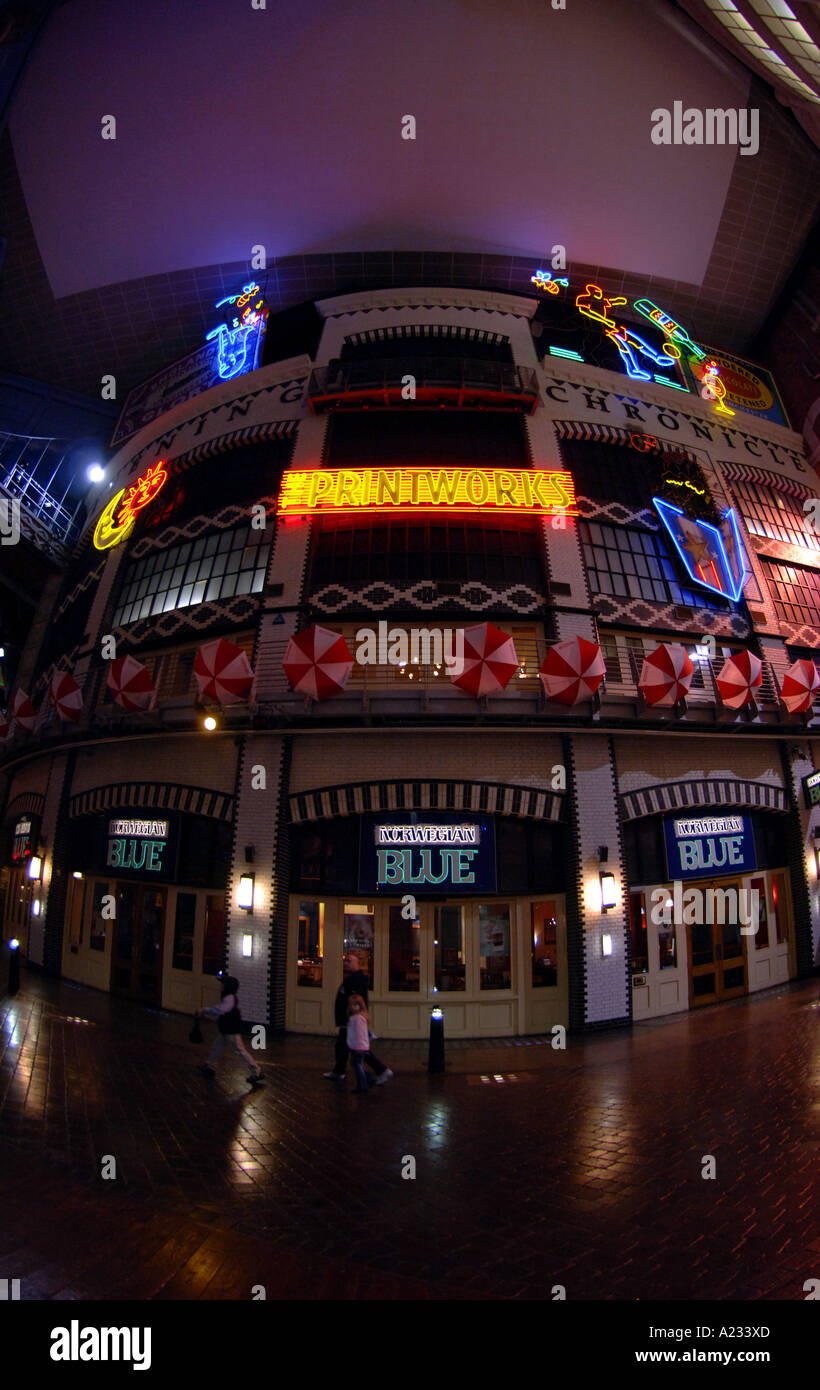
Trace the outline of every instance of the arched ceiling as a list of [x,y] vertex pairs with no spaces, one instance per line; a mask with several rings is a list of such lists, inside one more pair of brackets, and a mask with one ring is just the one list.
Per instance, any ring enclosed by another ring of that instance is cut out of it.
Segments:
[[[568,0],[563,11],[539,0],[305,0],[293,7],[269,0],[265,10],[213,0],[152,0],[113,9],[108,0],[72,0],[55,11],[18,89],[0,159],[0,229],[9,238],[0,305],[0,367],[96,394],[101,373],[118,371],[126,387],[202,339],[214,300],[237,288],[254,245],[265,245],[269,267],[265,290],[274,308],[364,285],[454,283],[528,291],[531,272],[556,242],[565,246],[571,271],[643,291],[663,286],[666,303],[706,339],[741,348],[755,332],[798,255],[817,212],[820,158],[805,134],[759,81],[667,0]],[[652,112],[679,98],[694,108],[760,107],[760,152],[745,157],[729,146],[657,146],[651,140]],[[117,140],[101,139],[101,116],[116,115]],[[416,140],[402,139],[402,117],[415,116]]]

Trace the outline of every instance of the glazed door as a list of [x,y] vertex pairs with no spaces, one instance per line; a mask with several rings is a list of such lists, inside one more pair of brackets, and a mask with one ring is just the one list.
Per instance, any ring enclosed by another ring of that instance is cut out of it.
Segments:
[[147,1003],[159,1003],[161,994],[162,951],[167,890],[149,885],[122,883],[116,887],[116,912],[112,956],[111,991],[139,999]]
[[[727,918],[734,915],[735,921],[728,920],[698,923],[688,926],[690,958],[690,1005],[694,1008],[739,996],[747,992],[746,959],[739,913],[726,911],[723,915]],[[718,885],[724,891],[740,890],[740,883]],[[703,885],[705,902],[705,892],[714,885]]]

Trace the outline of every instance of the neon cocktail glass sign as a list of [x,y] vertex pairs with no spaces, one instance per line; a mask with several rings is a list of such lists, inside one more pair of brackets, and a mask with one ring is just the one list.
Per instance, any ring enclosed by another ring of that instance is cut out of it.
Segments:
[[473,468],[431,469],[413,467],[380,469],[326,469],[292,470],[284,475],[278,507],[280,517],[317,513],[354,514],[366,511],[384,511],[403,516],[431,510],[445,510],[455,513],[518,511],[539,514],[559,513],[577,516],[574,484],[570,473],[556,470]]

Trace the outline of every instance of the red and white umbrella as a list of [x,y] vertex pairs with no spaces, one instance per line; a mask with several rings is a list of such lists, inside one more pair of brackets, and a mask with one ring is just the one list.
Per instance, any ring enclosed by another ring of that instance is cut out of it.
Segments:
[[512,638],[490,623],[483,623],[463,630],[463,644],[464,650],[463,669],[460,674],[451,676],[453,683],[476,697],[496,693],[506,688],[519,666],[519,661]]
[[348,679],[354,663],[352,654],[343,636],[314,624],[289,639],[283,660],[283,668],[292,689],[319,701],[341,693]]
[[806,659],[798,659],[785,671],[781,690],[781,697],[789,713],[805,713],[811,708],[815,692],[820,688],[820,677],[813,662]]
[[36,710],[30,698],[23,689],[18,689],[12,698],[9,711],[10,716],[14,723],[24,730],[31,731],[34,727],[36,716]]
[[720,673],[716,678],[717,687],[723,704],[729,708],[738,709],[753,702],[755,691],[762,685],[762,662],[757,656],[747,650],[743,650],[727,659]]
[[673,706],[686,696],[690,688],[694,670],[694,666],[684,647],[678,644],[662,643],[644,659],[638,685],[649,706]]
[[539,672],[547,698],[558,703],[573,705],[593,697],[605,675],[605,663],[598,643],[577,636],[551,646],[547,652]]
[[131,655],[114,659],[110,664],[107,679],[107,684],[116,702],[128,711],[148,710],[152,706],[156,693],[152,678],[146,667]]
[[254,674],[245,651],[223,637],[201,645],[194,662],[193,670],[201,696],[216,701],[223,707],[248,700],[253,683]]
[[51,703],[59,717],[66,722],[76,722],[81,717],[82,709],[82,691],[74,678],[69,672],[56,672],[49,684],[48,692]]

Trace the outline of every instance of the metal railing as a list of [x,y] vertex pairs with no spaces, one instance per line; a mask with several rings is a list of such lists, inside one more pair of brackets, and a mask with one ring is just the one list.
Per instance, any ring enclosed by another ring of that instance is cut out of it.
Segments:
[[[64,468],[68,458],[67,441],[49,437],[32,437],[0,432],[0,484],[6,494],[19,500],[24,511],[65,546],[75,540],[76,522],[79,506],[67,506],[66,502],[72,481],[71,468]],[[58,498],[59,485],[53,492],[52,486],[61,470],[66,483]],[[48,472],[48,481],[42,484],[36,475],[44,478]]]

